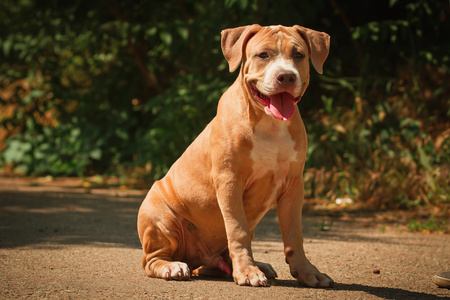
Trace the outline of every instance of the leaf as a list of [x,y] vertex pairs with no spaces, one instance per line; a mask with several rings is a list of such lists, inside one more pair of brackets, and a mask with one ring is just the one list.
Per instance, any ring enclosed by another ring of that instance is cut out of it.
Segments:
[[353,32],[352,35],[352,39],[356,40],[356,39],[360,38],[361,34],[361,29],[360,27],[356,27]]
[[100,160],[102,156],[102,150],[100,149],[95,149],[90,152],[89,157],[96,160]]
[[3,51],[6,57],[7,56],[10,54],[10,50],[11,50],[13,44],[12,39],[8,39],[3,42]]
[[187,28],[185,27],[178,27],[177,30],[179,34],[183,40],[187,40],[189,37],[189,32]]
[[389,7],[393,7],[398,1],[399,0],[389,0]]
[[150,27],[152,28],[147,29],[145,33],[146,33],[146,35],[150,37],[155,35],[157,32],[157,27]]
[[422,166],[427,170],[430,170],[431,168],[430,162],[425,152],[421,146],[419,145],[418,144],[417,149],[419,156],[419,161]]
[[128,140],[129,137],[127,131],[122,128],[117,128],[115,132],[118,137],[124,140]]
[[232,7],[237,0],[225,0],[225,1],[224,5],[226,9],[228,9]]
[[18,163],[22,162],[25,155],[28,152],[32,149],[32,147],[31,143],[27,142],[22,142],[18,140],[10,140],[8,143],[8,147],[4,151],[3,155],[6,163]]
[[160,37],[164,44],[167,44],[165,45],[170,46],[172,42],[172,35],[168,32],[161,32],[160,35]]
[[34,98],[38,98],[42,96],[43,95],[43,91],[42,90],[34,89],[33,88],[29,94],[30,97]]

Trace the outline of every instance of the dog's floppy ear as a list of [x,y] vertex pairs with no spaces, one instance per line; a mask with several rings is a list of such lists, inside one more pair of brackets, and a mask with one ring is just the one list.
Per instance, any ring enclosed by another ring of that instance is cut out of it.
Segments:
[[228,29],[223,30],[221,33],[221,43],[222,51],[224,56],[228,62],[230,72],[234,72],[239,66],[241,62],[245,47],[249,39],[260,30],[261,26],[256,24],[251,25]]
[[311,53],[311,60],[313,65],[315,69],[319,74],[323,74],[323,65],[329,53],[330,45],[330,36],[326,33],[317,31],[297,25],[293,27],[298,31],[301,36],[305,38],[309,45]]

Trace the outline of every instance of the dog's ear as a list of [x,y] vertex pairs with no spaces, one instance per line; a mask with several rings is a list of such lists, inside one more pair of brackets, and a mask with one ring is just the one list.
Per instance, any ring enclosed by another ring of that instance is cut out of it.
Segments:
[[261,26],[256,24],[251,25],[228,29],[223,30],[221,33],[221,43],[222,51],[224,56],[228,62],[230,72],[234,72],[239,66],[242,60],[242,57],[245,50],[245,47],[249,39],[260,30]]
[[297,25],[293,26],[299,33],[309,44],[310,49],[311,53],[311,60],[313,65],[315,69],[319,74],[323,74],[323,65],[329,53],[330,45],[330,36],[326,33],[317,31]]

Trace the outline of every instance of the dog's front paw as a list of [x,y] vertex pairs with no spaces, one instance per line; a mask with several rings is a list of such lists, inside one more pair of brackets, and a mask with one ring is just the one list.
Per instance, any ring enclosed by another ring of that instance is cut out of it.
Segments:
[[190,272],[189,268],[187,264],[182,262],[171,262],[166,264],[163,268],[163,278],[167,280],[189,280],[190,278]]
[[297,280],[301,285],[311,287],[320,287],[325,288],[334,287],[334,281],[326,274],[320,272],[316,267],[309,263],[307,267],[297,268],[291,267],[290,271],[292,276],[297,279]]
[[257,286],[265,287],[269,286],[268,280],[267,279],[265,275],[258,267],[254,266],[247,266],[234,271],[233,274],[234,280],[238,285],[243,286],[250,286],[259,287]]

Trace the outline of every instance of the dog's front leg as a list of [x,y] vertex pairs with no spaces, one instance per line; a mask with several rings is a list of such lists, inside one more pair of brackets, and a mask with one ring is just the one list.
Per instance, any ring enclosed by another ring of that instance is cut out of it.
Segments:
[[263,286],[268,286],[268,281],[264,274],[255,264],[251,248],[251,235],[245,213],[243,202],[243,187],[241,182],[232,179],[232,175],[228,176],[221,174],[220,178],[216,178],[215,183],[218,201],[224,220],[230,256],[232,261],[234,281],[240,285]]
[[293,182],[290,188],[278,202],[278,214],[281,232],[284,244],[284,252],[286,257],[286,261],[289,265],[291,274],[300,284],[311,287],[332,287],[334,284],[333,280],[327,275],[322,273],[313,265],[309,261],[306,257],[303,246],[302,219],[303,191],[303,179],[299,179]]

